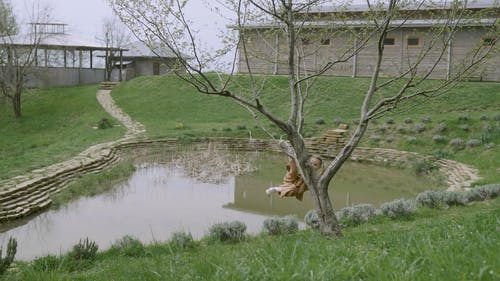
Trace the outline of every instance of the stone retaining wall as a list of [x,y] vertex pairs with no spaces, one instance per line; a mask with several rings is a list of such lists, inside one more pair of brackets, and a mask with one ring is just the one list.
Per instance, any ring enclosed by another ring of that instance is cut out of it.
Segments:
[[[85,155],[85,152],[72,160],[50,166],[52,169],[44,169],[45,174],[32,173],[33,178],[19,182],[20,178],[3,182],[4,190],[0,192],[0,223],[21,218],[48,208],[52,202],[50,196],[66,188],[69,183],[86,174],[99,172],[120,160],[123,154],[128,155],[132,150],[140,148],[157,147],[172,148],[179,144],[176,139],[162,139],[160,140],[131,141],[103,144],[93,148],[93,153]],[[416,153],[386,149],[360,147],[355,150],[351,158],[356,161],[365,161],[395,165],[406,162],[411,159],[424,158],[429,158]],[[441,167],[441,171],[447,178],[450,189],[457,190],[469,185],[479,179],[478,172],[467,165],[450,160],[435,160]],[[277,141],[267,140],[257,140],[222,138],[213,138],[193,142],[198,146],[207,146],[211,144],[221,145],[230,150],[247,151],[281,151]],[[322,142],[315,139],[307,144],[308,148],[315,153],[327,158],[333,158],[338,145],[327,141]]]

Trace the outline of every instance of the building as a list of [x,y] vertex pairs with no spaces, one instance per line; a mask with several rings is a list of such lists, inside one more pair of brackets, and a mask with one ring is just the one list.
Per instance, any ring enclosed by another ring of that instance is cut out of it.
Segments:
[[[66,32],[66,24],[60,23],[31,23],[31,29],[29,33],[12,36],[2,37],[0,41],[0,48],[3,54],[9,54],[0,60],[4,63],[11,63],[15,65],[20,65],[29,62],[31,65],[27,74],[26,87],[47,87],[70,86],[86,84],[94,84],[104,81],[106,72],[105,65],[100,57],[100,53],[116,52],[121,55],[126,49],[120,48],[112,48],[91,40],[84,39]],[[19,54],[15,56],[11,54]]]
[[[403,73],[425,52],[426,54],[417,70],[422,75],[431,69],[430,79],[447,79],[459,71],[465,60],[470,59],[477,49],[497,49],[498,31],[498,18],[500,10],[494,1],[479,0],[468,4],[463,14],[459,17],[453,13],[450,2],[419,7],[409,6],[401,8],[397,17],[392,20],[389,27],[389,32],[384,41],[384,53],[380,76],[387,77]],[[374,14],[367,5],[351,5],[342,7],[315,7],[296,13],[298,31],[297,56],[300,60],[296,64],[301,72],[317,72],[330,61],[340,61],[323,73],[327,75],[360,77],[371,76],[377,61],[377,43],[373,38],[364,42],[364,37],[358,34],[368,34],[374,25]],[[275,22],[246,24],[240,30],[246,43],[247,57],[243,51],[241,43],[239,49],[239,73],[249,73],[247,63],[253,73],[270,74],[286,74],[288,67],[287,45],[283,24]],[[474,80],[487,81],[500,81],[500,53],[493,51],[487,62],[467,78]],[[447,40],[448,33],[441,29],[445,24],[457,27],[457,31]],[[438,38],[434,32],[441,28]]]
[[166,47],[162,48],[160,44],[153,45],[151,47],[140,41],[138,41],[125,45],[124,48],[128,50],[123,53],[122,63],[117,57],[114,61],[115,68],[112,73],[111,80],[114,81],[120,81],[119,75],[120,65],[122,65],[123,73],[122,80],[127,81],[139,76],[160,75],[169,74],[173,73],[174,69],[183,68],[180,60],[171,50]]

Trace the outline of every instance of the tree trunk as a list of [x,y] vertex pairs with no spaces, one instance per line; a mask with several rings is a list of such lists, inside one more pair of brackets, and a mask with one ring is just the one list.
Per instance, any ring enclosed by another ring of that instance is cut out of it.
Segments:
[[16,118],[20,118],[22,116],[21,111],[21,95],[16,93],[12,99],[13,108],[14,112]]
[[322,234],[332,237],[342,237],[341,227],[338,223],[333,207],[330,200],[327,188],[323,188],[319,187],[318,190],[318,203],[317,210],[320,222],[320,230]]

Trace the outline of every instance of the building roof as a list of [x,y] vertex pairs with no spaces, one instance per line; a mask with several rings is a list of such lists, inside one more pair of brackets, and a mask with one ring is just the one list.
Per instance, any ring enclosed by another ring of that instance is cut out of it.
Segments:
[[[346,5],[328,6],[316,6],[309,8],[311,9],[301,11],[300,13],[321,13],[356,12],[364,12],[371,11],[367,4],[344,4]],[[419,7],[416,5],[409,5],[400,9],[402,10],[411,11],[416,9],[421,10],[444,10],[452,8],[453,1],[438,2],[434,2],[430,1],[429,3],[425,3]],[[498,8],[499,4],[494,0],[476,0],[472,1],[468,1],[466,7],[469,9],[473,9]],[[385,4],[384,7],[388,7]]]
[[[162,44],[158,43],[154,43],[149,46],[141,41],[137,41],[126,45],[125,47],[128,51],[124,52],[123,57],[126,58],[139,58],[137,57],[146,58],[177,58],[176,54],[170,49]],[[187,56],[181,53],[182,58],[187,58]]]
[[[373,25],[373,21],[367,20],[348,20],[346,21],[317,21],[297,22],[297,25],[307,28],[340,28],[348,26],[353,27],[362,27],[370,25]],[[418,19],[416,20],[393,20],[390,22],[390,26],[401,26],[409,28],[414,27],[430,27],[442,24],[453,25],[457,22],[446,19]],[[489,26],[495,23],[498,20],[494,18],[487,18],[485,19],[463,19],[459,21],[458,26]],[[244,28],[259,29],[285,28],[284,24],[277,22],[269,22],[267,23],[251,24],[244,27]]]
[[68,49],[91,50],[104,50],[108,49],[117,50],[125,50],[127,49],[113,48],[109,48],[102,44],[94,40],[90,40],[80,37],[73,35],[62,33],[46,33],[35,35],[33,32],[28,34],[24,34],[8,37],[0,37],[0,45],[28,46],[33,44],[35,40],[38,37],[40,41],[38,45],[42,48],[57,49]]

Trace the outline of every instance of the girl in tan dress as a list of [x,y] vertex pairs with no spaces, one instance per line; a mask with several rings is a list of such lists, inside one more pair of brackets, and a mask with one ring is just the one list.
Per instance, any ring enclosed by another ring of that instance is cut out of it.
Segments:
[[[295,196],[299,201],[302,201],[304,192],[308,190],[308,188],[301,177],[300,173],[294,160],[290,158],[286,167],[287,171],[285,177],[283,178],[284,183],[278,187],[271,187],[266,190],[267,195],[277,192],[281,198],[286,197],[291,197]],[[312,156],[309,161],[315,171],[318,172],[322,167],[322,159],[316,156]]]

